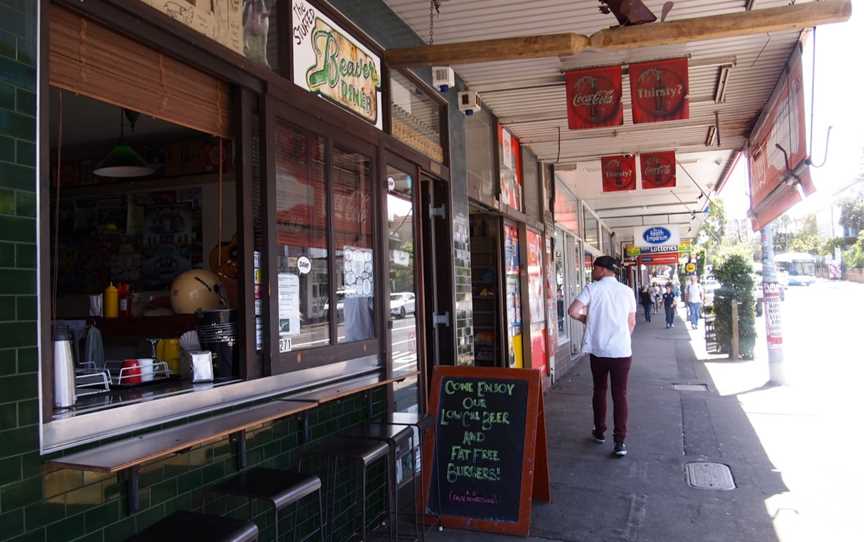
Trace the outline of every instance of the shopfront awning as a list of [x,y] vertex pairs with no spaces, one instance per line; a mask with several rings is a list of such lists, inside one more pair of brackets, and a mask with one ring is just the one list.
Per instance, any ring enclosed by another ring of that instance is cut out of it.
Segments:
[[[451,66],[472,90],[477,91],[484,106],[544,163],[555,163],[558,182],[564,184],[574,195],[588,203],[623,243],[631,238],[633,226],[656,224],[677,224],[695,234],[714,191],[730,171],[781,74],[787,60],[806,26],[847,19],[852,5],[847,2],[798,2],[793,7],[785,0],[728,1],[677,0],[665,22],[622,28],[619,35],[642,35],[651,46],[604,47],[598,36],[616,35],[614,16],[601,13],[595,0],[539,0],[527,4],[519,0],[441,1],[440,14],[434,17],[434,44],[439,45],[491,40],[559,34],[559,50],[552,46],[548,51],[533,50],[531,55],[495,61],[503,55],[487,51],[482,56],[460,56],[467,62]],[[687,119],[634,124],[629,87],[630,66],[639,62],[686,57],[689,83],[689,114]],[[564,72],[600,66],[622,66],[623,125],[573,131],[569,128]],[[677,186],[673,188],[606,193],[601,189],[600,157],[613,155],[646,153],[673,150],[677,153]],[[750,30],[722,37],[708,27],[688,35],[687,39],[671,39],[658,46],[648,39],[653,24],[657,31],[669,29],[669,23],[721,15],[735,15],[735,23]],[[425,0],[384,0],[425,41],[430,37],[429,2]],[[769,13],[783,14],[789,24],[759,28]],[[646,0],[645,5],[659,17],[663,2]],[[562,39],[563,35],[589,36],[588,42]],[[388,60],[399,59],[397,51]]]

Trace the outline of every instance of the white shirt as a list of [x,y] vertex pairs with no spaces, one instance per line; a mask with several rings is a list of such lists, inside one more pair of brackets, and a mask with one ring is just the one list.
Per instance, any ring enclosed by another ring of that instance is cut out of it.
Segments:
[[687,297],[686,301],[690,303],[702,303],[702,291],[701,286],[697,283],[691,283],[687,289]]
[[636,303],[633,291],[627,286],[620,283],[613,277],[605,277],[599,281],[591,283],[584,288],[577,298],[582,303],[589,308],[584,339],[583,351],[599,357],[623,358],[632,356],[631,337],[628,320],[630,314],[636,312]]

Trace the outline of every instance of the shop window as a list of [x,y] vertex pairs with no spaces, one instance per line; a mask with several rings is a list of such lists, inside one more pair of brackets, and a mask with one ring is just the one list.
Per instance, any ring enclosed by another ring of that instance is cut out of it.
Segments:
[[338,342],[350,342],[372,338],[374,334],[374,313],[373,302],[375,290],[372,225],[372,169],[370,159],[362,154],[350,152],[336,147],[334,151],[332,183],[336,269]]
[[600,223],[598,218],[590,209],[583,205],[584,219],[584,239],[585,243],[594,247],[600,247]]
[[278,249],[278,331],[280,352],[312,348],[330,343],[328,320],[329,301],[328,250],[326,223],[327,192],[326,187],[323,138],[303,132],[281,123],[276,130],[276,241]]
[[514,224],[504,223],[504,260],[507,326],[508,340],[508,366],[512,368],[523,368],[523,348],[522,309],[521,302],[522,296],[520,279],[522,270],[519,239],[519,228]]
[[444,105],[437,97],[432,97],[424,87],[402,72],[394,70],[390,72],[391,120],[391,132],[394,137],[435,161],[444,163],[444,148],[442,144],[441,124]]
[[567,274],[565,236],[564,232],[556,228],[555,235],[555,292],[557,315],[557,326],[559,342],[566,342],[569,338],[569,328],[567,320],[567,302],[568,300],[567,291],[569,283],[569,277]]
[[469,195],[478,201],[490,203],[496,199],[495,160],[495,121],[489,112],[484,109],[479,112],[475,113],[472,118],[465,122],[466,138],[466,155]]

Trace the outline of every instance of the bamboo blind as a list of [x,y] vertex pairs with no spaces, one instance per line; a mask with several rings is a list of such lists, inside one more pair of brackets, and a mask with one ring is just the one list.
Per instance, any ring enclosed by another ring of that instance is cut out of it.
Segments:
[[110,30],[69,11],[52,5],[49,12],[50,35],[49,76],[51,85],[213,135],[230,138],[230,90],[228,84]]

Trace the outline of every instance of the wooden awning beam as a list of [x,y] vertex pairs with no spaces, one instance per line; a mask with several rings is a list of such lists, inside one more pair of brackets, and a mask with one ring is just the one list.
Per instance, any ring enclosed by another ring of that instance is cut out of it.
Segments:
[[384,59],[389,65],[398,67],[463,64],[559,56],[573,56],[587,49],[604,50],[618,50],[681,44],[692,42],[784,31],[799,30],[819,25],[846,21],[851,17],[852,7],[851,0],[824,0],[781,7],[702,17],[666,22],[606,29],[589,36],[573,33],[567,33],[452,43],[411,48],[392,49],[385,52]]

